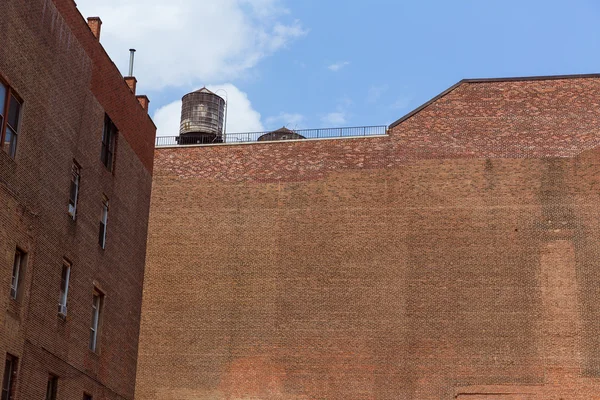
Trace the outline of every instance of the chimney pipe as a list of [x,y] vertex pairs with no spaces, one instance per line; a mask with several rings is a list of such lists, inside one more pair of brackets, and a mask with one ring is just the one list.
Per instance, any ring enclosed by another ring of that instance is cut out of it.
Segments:
[[100,35],[102,22],[100,18],[98,17],[91,17],[87,18],[88,25],[93,34],[98,40],[100,39]]
[[129,71],[129,75],[127,76],[133,76],[134,60],[134,55],[136,51],[135,49],[130,49],[130,56]]
[[146,95],[137,95],[136,97],[139,103],[143,109],[147,112],[148,112],[149,107],[149,103],[150,101]]
[[129,87],[133,94],[136,94],[136,88],[137,80],[135,77],[129,76],[127,77],[124,78],[124,79],[126,83]]

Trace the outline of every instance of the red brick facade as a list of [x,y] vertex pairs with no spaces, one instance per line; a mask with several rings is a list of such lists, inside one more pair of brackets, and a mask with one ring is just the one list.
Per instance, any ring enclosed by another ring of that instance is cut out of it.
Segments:
[[[96,399],[134,399],[137,352],[155,128],[152,122],[102,48],[71,0],[12,0],[0,2],[0,81],[11,87],[23,102],[18,143],[14,159],[0,151],[0,303],[5,310],[0,315],[0,358],[8,353],[18,358],[18,367],[14,375],[13,400],[44,399],[50,374],[58,378],[57,399],[82,400],[84,392]],[[118,128],[113,172],[108,171],[100,160],[105,112]],[[28,254],[17,300],[12,300],[10,292],[14,255],[17,247]],[[89,350],[94,288],[105,295],[100,315],[97,351]],[[74,160],[81,168],[76,220],[68,214],[71,174]],[[58,315],[63,259],[71,262],[66,319]],[[103,195],[110,200],[105,250],[98,245]]]
[[156,149],[136,393],[136,400],[249,399],[459,399],[463,400],[600,399],[600,228],[598,224],[600,175],[598,143],[600,76],[587,76],[520,80],[464,81],[390,128],[386,137],[164,148]]

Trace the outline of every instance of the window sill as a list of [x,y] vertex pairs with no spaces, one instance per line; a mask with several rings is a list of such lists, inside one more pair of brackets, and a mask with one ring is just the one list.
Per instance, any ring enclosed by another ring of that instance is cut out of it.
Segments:
[[89,349],[89,346],[88,349],[89,356],[93,358],[94,359],[99,360],[100,358],[100,353],[98,349],[94,351],[94,350]]
[[20,320],[21,303],[16,299],[10,298],[9,305],[8,303],[7,310],[7,314],[18,320]]
[[58,313],[57,316],[61,321],[66,323],[67,322],[71,320],[71,316],[66,314]]
[[109,169],[101,160],[102,170],[105,172],[102,172],[110,175],[114,177],[115,173],[114,163],[112,167],[112,168]]
[[0,165],[4,166],[12,172],[15,172],[15,167],[16,169],[17,164],[16,160],[8,155],[6,152],[1,149],[0,150]]

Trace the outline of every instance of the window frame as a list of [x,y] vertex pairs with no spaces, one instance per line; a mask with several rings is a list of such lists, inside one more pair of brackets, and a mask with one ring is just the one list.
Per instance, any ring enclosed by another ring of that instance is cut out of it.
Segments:
[[68,213],[74,221],[76,219],[78,199],[80,189],[81,177],[81,167],[74,159],[73,162],[71,172],[71,177],[69,194]]
[[9,400],[13,399],[16,378],[16,374],[18,363],[18,358],[9,353],[6,353],[4,371],[2,379],[2,385],[0,393],[0,398],[3,400]]
[[47,387],[46,392],[46,400],[57,400],[58,384],[59,377],[53,374],[49,374],[48,377]]
[[113,172],[114,168],[114,163],[116,143],[117,138],[118,134],[118,130],[116,126],[107,114],[105,114],[104,122],[103,126],[101,144],[101,155],[100,157],[101,161],[109,172]]
[[104,301],[105,295],[98,288],[94,287],[92,299],[92,318],[90,326],[89,350],[95,353],[98,353],[99,347],[99,339],[101,326],[101,322],[103,311]]
[[16,246],[13,262],[13,267],[11,281],[10,299],[16,301],[20,301],[22,292],[23,278],[25,274],[26,269],[27,257],[27,253],[20,248]]
[[[0,146],[2,149],[10,158],[15,159],[18,139],[19,137],[22,118],[24,105],[22,99],[6,81],[0,77],[0,85],[5,88],[5,95],[4,99],[0,100],[4,102],[4,106],[0,110]],[[9,120],[11,108],[11,100],[14,99],[18,104],[18,111],[16,117],[17,120],[15,126],[9,125]],[[8,151],[5,145],[6,133],[8,129],[12,132],[13,138],[8,146]]]
[[102,204],[102,208],[99,229],[99,244],[103,250],[106,248],[107,234],[107,224],[109,208],[109,200],[107,196],[103,194]]
[[68,301],[68,297],[70,278],[72,266],[72,263],[65,259],[63,259],[63,263],[61,273],[61,280],[60,293],[58,307],[58,313],[61,317],[65,318],[67,316],[68,306],[67,308]]

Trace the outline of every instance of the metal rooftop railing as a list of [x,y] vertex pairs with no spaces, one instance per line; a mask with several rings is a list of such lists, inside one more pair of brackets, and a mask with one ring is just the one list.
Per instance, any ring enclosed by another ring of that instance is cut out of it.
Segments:
[[289,130],[286,132],[274,131],[239,133],[227,133],[222,141],[211,141],[204,137],[191,135],[187,136],[165,136],[156,138],[156,147],[160,147],[181,146],[203,144],[208,145],[222,143],[247,143],[259,141],[291,140],[312,139],[340,138],[347,137],[364,137],[382,135],[387,134],[387,126],[382,125],[380,126],[346,127],[338,128],[303,129],[295,130]]

